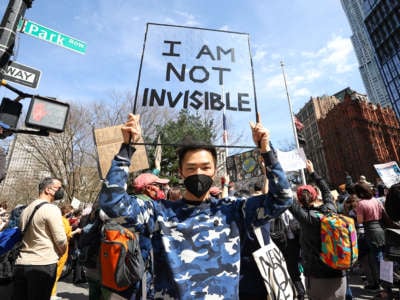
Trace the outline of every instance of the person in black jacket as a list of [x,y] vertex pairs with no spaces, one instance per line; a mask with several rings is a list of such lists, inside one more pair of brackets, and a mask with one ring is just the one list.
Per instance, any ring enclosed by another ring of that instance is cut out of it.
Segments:
[[322,195],[322,201],[318,199],[316,189],[310,185],[304,185],[297,188],[297,202],[294,202],[290,210],[294,216],[299,222],[301,227],[300,242],[302,253],[304,272],[306,279],[306,286],[308,295],[311,300],[338,300],[345,299],[346,291],[346,275],[345,271],[335,270],[324,264],[320,258],[321,242],[320,232],[321,228],[320,219],[316,213],[326,213],[330,211],[336,212],[336,207],[327,184],[315,171],[311,161],[307,159],[306,167],[309,174],[320,190]]

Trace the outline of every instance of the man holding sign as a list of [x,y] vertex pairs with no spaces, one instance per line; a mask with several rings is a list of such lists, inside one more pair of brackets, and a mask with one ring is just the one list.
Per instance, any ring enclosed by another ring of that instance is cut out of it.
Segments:
[[154,273],[155,298],[181,299],[210,298],[238,299],[241,240],[254,226],[258,226],[279,215],[292,204],[292,193],[284,173],[269,144],[269,132],[259,123],[251,123],[252,136],[255,144],[259,146],[266,166],[269,180],[269,192],[256,197],[216,199],[210,196],[209,191],[216,173],[216,151],[213,146],[196,143],[185,144],[178,150],[179,168],[186,190],[181,200],[173,201],[164,200],[143,202],[135,196],[128,195],[125,190],[130,158],[136,149],[129,142],[136,142],[140,137],[139,117],[131,114],[122,129],[124,140],[119,153],[115,156],[100,195],[100,203],[103,210],[111,217],[125,216],[129,218],[136,227],[145,227],[151,232],[154,255]]

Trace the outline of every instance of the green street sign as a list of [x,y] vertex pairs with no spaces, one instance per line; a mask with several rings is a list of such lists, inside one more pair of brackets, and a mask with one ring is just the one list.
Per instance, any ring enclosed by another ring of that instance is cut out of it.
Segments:
[[87,46],[85,42],[79,40],[72,37],[59,32],[53,30],[41,25],[29,20],[23,20],[21,19],[18,26],[17,30],[34,37],[65,48],[79,53],[81,54],[85,54]]

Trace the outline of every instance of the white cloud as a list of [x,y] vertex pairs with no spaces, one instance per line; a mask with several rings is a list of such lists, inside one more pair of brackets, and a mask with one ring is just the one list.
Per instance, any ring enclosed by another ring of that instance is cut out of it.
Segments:
[[301,52],[302,57],[308,59],[317,61],[321,68],[328,68],[332,73],[332,67],[337,74],[340,74],[352,71],[356,66],[354,63],[350,63],[353,51],[353,47],[350,39],[339,36],[335,36],[330,40],[329,40],[325,46],[317,51],[313,52],[311,51],[307,51]]
[[220,27],[219,30],[228,31],[230,31],[230,29],[229,25],[224,25]]
[[329,41],[326,47],[328,55],[322,60],[322,63],[336,66],[336,73],[343,73],[349,71],[354,67],[348,63],[349,59],[349,56],[352,52],[353,48],[350,39],[341,37],[335,37],[333,40]]
[[200,26],[201,23],[195,19],[197,18],[192,14],[187,12],[181,11],[175,11],[176,15],[182,18],[184,20],[179,24],[181,24],[185,26]]
[[166,17],[164,20],[165,24],[173,24],[173,25],[177,24],[177,21],[176,20],[169,17]]
[[302,88],[298,89],[293,92],[293,96],[296,97],[309,97],[311,95],[311,91],[309,89],[305,88]]
[[283,87],[283,78],[281,74],[277,74],[277,75],[272,76],[266,79],[265,82],[266,82],[265,87],[268,90],[272,89],[281,88]]
[[254,53],[253,60],[254,62],[258,62],[264,60],[267,54],[267,51],[263,50],[256,50],[255,55]]
[[271,58],[274,60],[282,60],[282,55],[277,53],[273,53],[275,54],[271,54]]

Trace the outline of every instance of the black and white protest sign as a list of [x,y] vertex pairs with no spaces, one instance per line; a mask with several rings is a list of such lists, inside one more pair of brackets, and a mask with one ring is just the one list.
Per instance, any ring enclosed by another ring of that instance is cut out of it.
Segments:
[[[226,31],[148,23],[147,27],[135,99],[135,112],[141,107],[149,107],[155,109],[170,109],[176,111],[187,109],[197,114],[211,113],[215,116],[221,116],[224,111],[230,125],[229,131],[235,130],[242,131],[244,126],[248,129],[248,122],[255,120],[257,109],[248,34]],[[248,146],[250,141],[242,141]]]
[[253,251],[253,256],[263,279],[268,292],[268,300],[291,300],[296,298],[295,289],[288,273],[285,260],[282,253],[272,240],[268,245],[264,245],[262,237],[260,237],[260,233],[256,227],[255,232],[256,236],[262,247],[254,252]]

